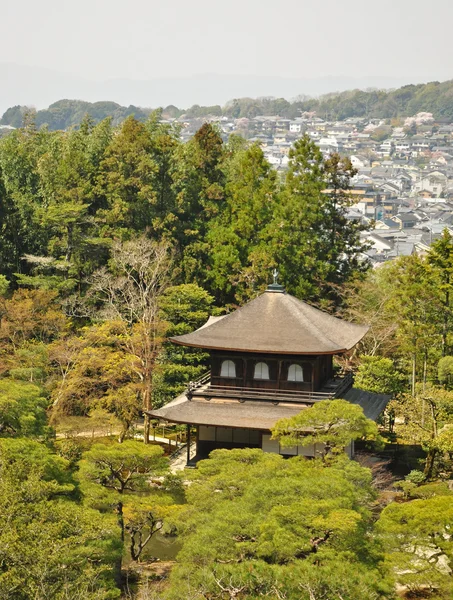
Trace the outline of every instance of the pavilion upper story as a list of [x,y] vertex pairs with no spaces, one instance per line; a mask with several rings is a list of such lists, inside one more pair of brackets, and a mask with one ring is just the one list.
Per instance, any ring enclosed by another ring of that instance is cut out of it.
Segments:
[[189,334],[171,338],[174,343],[206,349],[210,354],[210,374],[189,388],[189,394],[199,395],[200,393],[224,396],[241,394],[263,399],[267,397],[274,400],[278,396],[304,400],[326,399],[345,389],[346,379],[334,378],[333,356],[350,350],[366,334],[367,327],[346,322],[317,309],[284,292],[281,286],[273,284],[265,293],[234,312],[221,317],[212,317],[204,326]]

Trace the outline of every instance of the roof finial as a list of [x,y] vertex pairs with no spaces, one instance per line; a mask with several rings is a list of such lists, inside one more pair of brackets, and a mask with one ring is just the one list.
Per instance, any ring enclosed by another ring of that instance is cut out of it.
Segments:
[[284,287],[277,282],[279,276],[279,272],[277,268],[274,268],[272,272],[273,278],[273,283],[269,285],[268,284],[267,291],[274,292],[284,293],[285,291]]

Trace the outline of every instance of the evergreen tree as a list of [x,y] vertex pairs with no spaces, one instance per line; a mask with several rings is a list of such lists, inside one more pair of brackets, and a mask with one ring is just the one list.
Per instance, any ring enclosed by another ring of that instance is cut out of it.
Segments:
[[216,297],[222,304],[250,299],[266,286],[271,268],[276,266],[266,244],[265,231],[272,220],[275,207],[277,188],[276,174],[265,158],[261,149],[255,145],[250,147],[232,149],[231,154],[225,165],[225,202],[223,210],[212,219],[207,236],[209,251],[209,270],[206,275],[209,285]]
[[273,223],[268,229],[267,238],[282,277],[282,281],[290,292],[301,298],[317,302],[338,304],[341,299],[341,287],[347,282],[357,277],[368,268],[368,263],[359,255],[367,246],[360,241],[360,232],[365,228],[361,224],[347,219],[347,209],[352,203],[348,193],[351,179],[355,172],[349,160],[333,155],[330,159],[324,160],[320,150],[308,136],[296,141],[290,152],[290,162],[285,182],[274,215]]
[[427,258],[428,263],[433,266],[439,278],[438,289],[441,295],[440,305],[442,328],[442,356],[448,355],[451,351],[452,346],[451,331],[453,320],[452,303],[453,305],[453,238],[446,228],[440,238],[433,243],[428,253]]
[[181,278],[183,282],[188,283],[196,281],[202,285],[206,280],[206,267],[209,263],[209,247],[207,236],[212,220],[223,211],[224,203],[224,175],[222,168],[224,157],[223,141],[217,129],[206,122],[196,133],[192,139],[180,149],[178,157],[178,168],[175,174],[175,186],[179,211],[179,222],[176,234],[176,243],[181,256]]
[[288,600],[309,600],[320,597],[331,598],[339,597],[348,600],[384,598],[391,593],[386,576],[380,569],[379,550],[374,539],[369,534],[371,523],[367,507],[373,496],[369,471],[344,457],[332,462],[329,468],[317,460],[308,461],[300,457],[286,460],[280,455],[268,454],[256,449],[213,450],[209,460],[199,462],[191,484],[187,489],[187,503],[177,521],[184,543],[178,557],[178,564],[172,572],[167,598],[173,600],[192,598],[284,598]]

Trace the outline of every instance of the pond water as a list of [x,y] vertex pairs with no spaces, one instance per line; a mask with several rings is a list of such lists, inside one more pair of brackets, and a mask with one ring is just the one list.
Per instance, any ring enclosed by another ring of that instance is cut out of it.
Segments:
[[164,536],[157,533],[150,541],[143,552],[142,560],[148,560],[153,557],[164,561],[175,560],[177,554],[181,548],[182,544],[178,538],[173,536]]

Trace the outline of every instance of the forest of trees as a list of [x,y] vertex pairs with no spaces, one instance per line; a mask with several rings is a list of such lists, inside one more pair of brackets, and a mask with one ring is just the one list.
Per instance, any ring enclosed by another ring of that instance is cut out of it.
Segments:
[[[160,123],[158,112],[141,121],[129,116],[120,126],[84,119],[79,129],[54,132],[41,127],[28,115],[25,127],[0,140],[0,598],[8,600],[100,600],[118,598],[144,600],[250,600],[261,598],[292,600],[393,600],[397,584],[407,598],[448,599],[453,591],[452,491],[449,486],[453,468],[453,239],[447,230],[426,255],[405,257],[371,271],[363,257],[362,225],[347,219],[349,181],[354,172],[349,161],[334,154],[326,160],[306,136],[294,144],[284,179],[264,159],[261,148],[233,135],[226,145],[213,125],[204,124],[189,143],[181,144],[178,127]],[[144,410],[168,402],[208,366],[203,351],[171,345],[166,338],[193,330],[213,315],[236,308],[259,294],[270,281],[273,268],[279,269],[279,281],[295,296],[351,321],[370,324],[370,331],[358,348],[341,360],[336,367],[355,371],[357,387],[394,396],[380,429],[356,407],[342,400],[327,401],[274,428],[273,436],[291,446],[301,431],[313,431],[304,441],[323,443],[324,452],[313,461],[264,454],[259,450],[216,451],[192,473],[171,474],[163,448],[152,441],[152,423],[145,417],[140,441],[134,438]],[[181,549],[168,579],[139,584],[124,577],[129,565],[145,563],[151,540],[158,536],[178,540]],[[396,472],[379,457],[348,461],[341,450],[349,439],[360,440],[375,452],[418,448]]]
[[[268,97],[258,98],[242,98],[231,100],[224,106],[203,106],[195,105],[187,109],[180,108],[170,105],[162,109],[165,118],[177,118],[184,115],[188,118],[201,118],[219,116],[235,118],[277,115],[283,118],[293,119],[300,116],[303,112],[314,112],[323,119],[338,120],[354,117],[392,119],[408,117],[421,112],[431,112],[436,120],[453,121],[453,106],[451,99],[453,92],[453,81],[448,81],[404,86],[395,90],[361,89],[326,94],[317,98],[302,95],[291,101],[281,98]],[[134,115],[137,120],[145,121],[150,113],[150,109],[132,106],[123,107],[113,102],[99,102],[91,103],[78,100],[59,100],[46,109],[36,111],[36,126],[46,125],[50,130],[68,129],[72,126],[79,126],[87,114],[95,124],[110,116],[114,125],[118,125],[130,115]],[[15,106],[8,109],[0,120],[0,125],[9,125],[17,128],[22,126],[29,110],[26,106]]]

